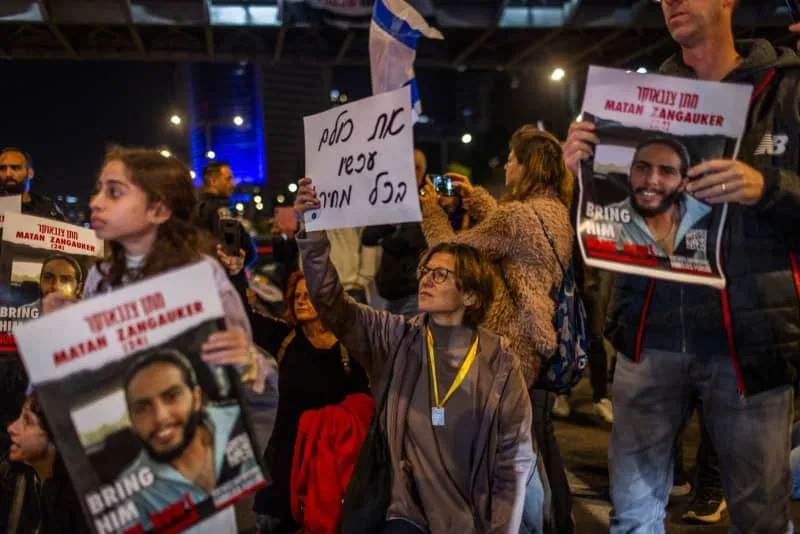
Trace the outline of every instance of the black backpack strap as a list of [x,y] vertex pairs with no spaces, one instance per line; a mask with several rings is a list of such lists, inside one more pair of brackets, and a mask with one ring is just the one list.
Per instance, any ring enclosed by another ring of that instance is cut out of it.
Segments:
[[535,214],[539,220],[542,227],[544,233],[551,247],[557,261],[562,271],[562,276],[566,276],[566,269],[559,256],[555,245],[554,241],[547,230],[546,226],[543,219],[539,213],[534,210]]

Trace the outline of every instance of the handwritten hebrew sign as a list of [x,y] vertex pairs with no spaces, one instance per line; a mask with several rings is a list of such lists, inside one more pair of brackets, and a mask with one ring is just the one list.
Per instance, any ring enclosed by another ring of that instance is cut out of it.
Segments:
[[304,218],[307,230],[319,230],[417,221],[421,219],[413,159],[413,138],[409,87],[404,87],[395,91],[380,94],[304,118],[305,134],[305,175],[313,179],[321,205],[320,209],[307,212]]

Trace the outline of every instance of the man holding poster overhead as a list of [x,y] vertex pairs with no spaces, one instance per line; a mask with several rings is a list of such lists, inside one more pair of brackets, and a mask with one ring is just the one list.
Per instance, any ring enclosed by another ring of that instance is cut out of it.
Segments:
[[[732,532],[791,532],[788,502],[791,484],[788,460],[793,387],[800,350],[800,301],[798,297],[798,224],[800,220],[800,178],[797,173],[800,133],[798,94],[800,87],[800,61],[793,50],[775,48],[765,40],[734,41],[731,23],[736,0],[661,0],[661,5],[668,29],[682,51],[662,65],[661,73],[702,80],[739,82],[753,85],[748,123],[737,159],[712,159],[689,168],[687,193],[713,207],[728,203],[727,223],[722,234],[722,265],[728,284],[720,291],[710,287],[660,280],[630,274],[618,275],[609,320],[609,336],[619,353],[613,389],[615,420],[609,450],[612,503],[612,532],[664,532],[664,511],[671,485],[673,443],[685,420],[693,394],[701,398],[708,431],[719,454],[723,488],[729,504]],[[593,125],[581,121],[572,125],[565,147],[565,160],[575,173],[581,160],[591,157],[599,140]]]

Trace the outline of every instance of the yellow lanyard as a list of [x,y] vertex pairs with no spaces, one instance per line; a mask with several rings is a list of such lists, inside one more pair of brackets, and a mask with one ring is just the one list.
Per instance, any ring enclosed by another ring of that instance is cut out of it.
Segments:
[[467,375],[476,357],[478,348],[478,336],[477,336],[468,353],[458,373],[444,398],[440,401],[439,397],[438,382],[436,368],[433,337],[430,328],[426,328],[428,352],[433,387],[435,407],[441,409],[444,405],[463,382]]

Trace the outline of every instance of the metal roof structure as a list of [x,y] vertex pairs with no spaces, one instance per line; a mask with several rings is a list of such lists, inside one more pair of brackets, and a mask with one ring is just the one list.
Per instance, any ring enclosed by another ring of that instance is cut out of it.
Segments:
[[[217,62],[249,60],[267,64],[366,65],[368,61],[368,30],[372,0],[3,0],[0,4],[0,59],[116,60]],[[411,3],[446,35],[444,41],[420,40],[417,63],[418,67],[509,70],[522,69],[546,55],[568,66],[581,67],[593,62],[625,67],[649,56],[663,57],[671,44],[657,3],[652,0],[418,0]],[[734,21],[738,37],[768,37],[774,42],[789,44],[792,39],[785,27],[791,22],[783,0],[742,0]]]

